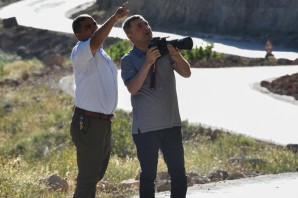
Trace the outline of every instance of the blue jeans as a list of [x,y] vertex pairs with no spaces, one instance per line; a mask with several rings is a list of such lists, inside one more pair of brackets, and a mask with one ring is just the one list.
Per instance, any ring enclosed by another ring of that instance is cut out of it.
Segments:
[[158,153],[159,149],[162,151],[165,162],[168,168],[168,172],[171,178],[171,198],[185,198],[187,190],[187,178],[185,169],[184,156],[184,150],[182,140],[181,127],[174,127],[170,128],[161,130],[142,133],[136,134],[133,135],[133,139],[137,149],[137,153],[141,168],[140,181],[140,188],[139,190],[140,198],[154,198],[155,191],[154,186],[155,188],[154,182],[156,178],[157,171],[158,157]]

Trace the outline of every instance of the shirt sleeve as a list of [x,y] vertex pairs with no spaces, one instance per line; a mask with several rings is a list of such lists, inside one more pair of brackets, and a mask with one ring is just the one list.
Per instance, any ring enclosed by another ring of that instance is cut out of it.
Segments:
[[127,82],[136,75],[138,71],[134,65],[132,60],[131,60],[129,56],[125,55],[127,56],[122,57],[121,60],[120,64],[121,66],[121,76],[123,81],[126,86],[127,84]]
[[91,39],[86,40],[88,41],[81,42],[83,41],[78,42],[76,46],[73,49],[71,57],[73,64],[78,66],[83,65],[85,65],[82,63],[86,63],[92,59],[93,57],[93,55],[91,51],[90,45],[90,41]]

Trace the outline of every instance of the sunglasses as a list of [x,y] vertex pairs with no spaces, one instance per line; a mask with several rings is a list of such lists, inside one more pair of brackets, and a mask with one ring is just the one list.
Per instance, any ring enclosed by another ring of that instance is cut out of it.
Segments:
[[90,24],[88,24],[84,26],[86,30],[87,29],[88,30],[92,28],[92,26],[96,26],[97,24],[98,23],[94,22]]

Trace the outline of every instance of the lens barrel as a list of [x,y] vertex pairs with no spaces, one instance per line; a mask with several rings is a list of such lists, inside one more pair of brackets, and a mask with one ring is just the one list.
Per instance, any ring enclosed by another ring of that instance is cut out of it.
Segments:
[[191,50],[193,47],[193,41],[191,37],[184,37],[186,38],[179,39],[168,41],[166,42],[168,43],[179,49],[184,50]]

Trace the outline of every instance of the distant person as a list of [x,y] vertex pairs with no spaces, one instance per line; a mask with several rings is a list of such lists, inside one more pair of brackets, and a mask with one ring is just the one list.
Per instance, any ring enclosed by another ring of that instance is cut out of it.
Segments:
[[128,14],[127,5],[129,4],[126,2],[99,28],[97,22],[89,15],[84,14],[75,18],[72,25],[73,31],[79,42],[74,47],[71,54],[71,59],[73,67],[76,88],[75,91],[75,105],[71,123],[70,131],[73,142],[77,150],[77,158],[78,172],[77,181],[74,198],[94,198],[96,194],[96,185],[103,177],[107,168],[111,151],[111,121],[117,105],[118,92],[117,85],[117,70],[115,64],[105,52],[102,47],[103,42],[108,36],[115,23]]
[[[154,183],[156,178],[157,170],[158,156],[159,150],[161,150],[171,178],[171,198],[185,198],[187,190],[187,178],[185,169],[184,152],[181,129],[181,120],[179,112],[174,71],[184,77],[190,77],[191,74],[190,65],[183,57],[172,45],[167,44],[168,53],[162,56],[161,53],[156,46],[148,48],[150,42],[152,38],[152,31],[148,22],[141,15],[135,15],[126,19],[123,25],[123,28],[128,38],[134,45],[131,51],[126,54],[121,60],[121,74],[124,82],[128,90],[131,94],[131,98],[133,118],[132,129],[133,139],[137,149],[137,154],[140,164],[141,169],[140,178],[140,186],[139,193],[141,198],[153,198],[155,193]],[[153,74],[153,68],[156,72],[155,81],[155,87],[151,88],[151,77]]]
[[274,58],[274,55],[272,54],[273,48],[273,46],[270,40],[268,39],[265,44],[264,47],[264,48],[266,52],[265,59]]

